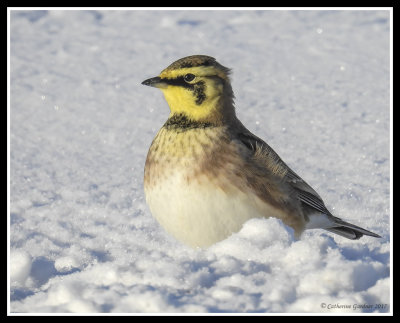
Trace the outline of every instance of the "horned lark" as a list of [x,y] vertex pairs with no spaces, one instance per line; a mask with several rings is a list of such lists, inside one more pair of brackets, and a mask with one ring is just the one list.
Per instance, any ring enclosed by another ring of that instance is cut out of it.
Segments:
[[144,173],[144,186],[147,202],[153,215],[166,230],[177,239],[192,247],[207,247],[226,238],[239,230],[247,220],[257,217],[276,217],[292,228],[298,238],[305,229],[321,228],[350,239],[358,239],[364,235],[375,237],[380,236],[332,215],[317,192],[285,164],[277,154],[269,145],[249,131],[237,118],[233,101],[234,97],[229,77],[231,70],[219,64],[212,56],[196,55],[179,59],[161,72],[159,76],[144,80],[142,84],[161,89],[170,108],[170,116],[154,139],[148,152]]

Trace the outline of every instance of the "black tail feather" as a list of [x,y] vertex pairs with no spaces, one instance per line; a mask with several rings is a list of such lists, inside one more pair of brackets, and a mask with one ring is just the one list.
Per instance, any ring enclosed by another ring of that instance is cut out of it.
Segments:
[[360,238],[364,235],[370,236],[378,238],[382,238],[379,235],[367,230],[352,224],[348,223],[344,221],[339,218],[334,217],[335,224],[336,225],[325,229],[336,234],[340,235],[349,239],[356,240]]

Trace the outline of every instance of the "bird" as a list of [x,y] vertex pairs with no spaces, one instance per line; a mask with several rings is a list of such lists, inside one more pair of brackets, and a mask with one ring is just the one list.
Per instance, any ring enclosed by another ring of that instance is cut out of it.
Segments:
[[292,229],[295,238],[300,239],[303,232],[308,229],[324,229],[349,239],[358,239],[364,235],[380,238],[379,235],[343,220],[331,214],[319,194],[287,165],[267,143],[249,131],[238,118],[235,111],[234,96],[230,80],[231,70],[217,62],[215,58],[205,55],[192,55],[177,60],[166,68],[157,76],[145,80],[141,84],[160,89],[169,105],[170,113],[168,118],[154,138],[148,151],[144,169],[144,189],[146,201],[153,216],[166,231],[183,244],[193,248],[207,248],[239,231],[245,222],[253,218],[276,218]]

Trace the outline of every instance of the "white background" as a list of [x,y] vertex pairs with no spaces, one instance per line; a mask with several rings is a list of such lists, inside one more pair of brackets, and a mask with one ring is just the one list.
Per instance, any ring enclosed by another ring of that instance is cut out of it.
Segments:
[[[210,312],[254,312],[258,313],[315,312],[390,312],[390,12],[386,10],[327,11],[315,10],[205,10],[30,11],[10,10],[10,231],[10,312],[111,312],[115,313]],[[145,203],[143,189],[143,169],[148,148],[153,138],[168,116],[169,109],[160,91],[139,84],[145,79],[155,76],[175,60],[194,53],[214,56],[222,64],[231,68],[238,116],[251,131],[268,142],[289,166],[315,188],[335,215],[381,235],[381,239],[366,237],[352,241],[321,230],[307,231],[298,242],[290,230],[276,219],[254,219],[246,223],[240,232],[206,250],[192,250],[169,237],[152,217]]]

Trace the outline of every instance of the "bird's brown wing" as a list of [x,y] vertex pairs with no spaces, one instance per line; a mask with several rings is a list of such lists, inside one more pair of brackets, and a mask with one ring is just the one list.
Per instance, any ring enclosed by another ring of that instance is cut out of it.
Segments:
[[304,214],[309,215],[320,212],[328,216],[332,223],[324,229],[340,235],[349,239],[358,239],[364,235],[380,238],[378,234],[372,232],[358,226],[352,224],[332,215],[326,207],[323,201],[316,191],[284,163],[277,153],[266,143],[261,139],[251,133],[243,125],[242,131],[236,134],[243,145],[247,147],[254,156],[259,155],[258,161],[267,167],[284,181],[293,190],[295,195],[302,204]]
[[261,139],[248,131],[246,131],[237,133],[238,138],[244,146],[246,146],[254,155],[258,155],[260,162],[264,163],[266,167],[270,168],[270,170],[278,176],[281,176],[283,181],[290,185],[300,201],[309,207],[313,210],[329,215],[332,215],[327,209],[322,199],[316,191],[299,176],[288,166],[283,161],[275,151],[266,143]]

